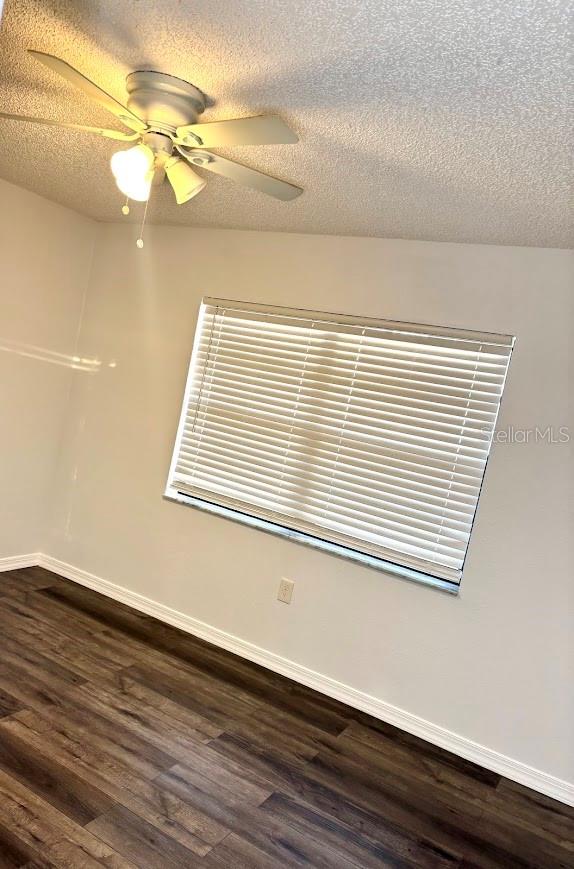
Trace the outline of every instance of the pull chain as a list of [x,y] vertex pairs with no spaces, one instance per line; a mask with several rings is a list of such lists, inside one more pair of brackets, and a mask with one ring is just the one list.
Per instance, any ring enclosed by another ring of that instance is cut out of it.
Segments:
[[125,216],[129,215],[130,211],[129,204],[129,197],[126,197],[126,200],[124,205],[123,205],[121,210],[123,215]]
[[146,219],[149,202],[149,200],[151,197],[151,185],[150,188],[150,195],[146,201],[145,204],[144,212],[140,230],[140,234],[136,242],[137,248],[142,249],[144,245],[143,237],[143,233]]

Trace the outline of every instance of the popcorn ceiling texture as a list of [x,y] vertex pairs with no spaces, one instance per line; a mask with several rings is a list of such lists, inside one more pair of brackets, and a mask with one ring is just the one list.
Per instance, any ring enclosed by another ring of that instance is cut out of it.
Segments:
[[[537,246],[570,247],[574,217],[569,199],[568,152],[571,124],[568,76],[569,4],[561,0],[237,0],[6,0],[0,38],[0,110],[118,128],[116,120],[25,54],[30,47],[62,57],[123,102],[125,74],[137,68],[157,69],[191,81],[208,95],[211,105],[202,118],[208,120],[269,112],[279,113],[301,136],[299,145],[233,148],[220,152],[306,188],[303,197],[284,204],[205,172],[209,186],[190,203],[177,207],[166,184],[154,193],[147,215],[151,223]],[[122,199],[109,171],[109,158],[119,144],[85,134],[0,120],[0,176],[101,221],[119,221]]]

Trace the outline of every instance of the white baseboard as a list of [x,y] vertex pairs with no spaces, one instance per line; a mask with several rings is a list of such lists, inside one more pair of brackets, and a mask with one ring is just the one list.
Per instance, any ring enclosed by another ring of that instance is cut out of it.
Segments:
[[31,553],[33,554],[20,555],[0,558],[0,572],[21,569],[38,565],[41,557],[40,553]]
[[574,785],[477,743],[397,707],[259,647],[242,639],[113,583],[47,555],[41,554],[36,557],[35,563],[60,575],[229,651],[351,706],[503,776],[566,804],[574,806]]

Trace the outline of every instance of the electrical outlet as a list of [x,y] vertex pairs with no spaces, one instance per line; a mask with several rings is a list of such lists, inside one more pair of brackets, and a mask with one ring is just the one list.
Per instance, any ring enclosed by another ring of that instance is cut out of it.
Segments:
[[280,582],[278,592],[277,599],[282,602],[289,604],[291,603],[293,593],[294,585],[294,581],[290,580],[291,579],[282,578]]

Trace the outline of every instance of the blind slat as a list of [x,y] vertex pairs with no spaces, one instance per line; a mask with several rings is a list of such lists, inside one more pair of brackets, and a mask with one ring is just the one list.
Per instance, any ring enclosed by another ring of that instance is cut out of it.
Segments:
[[[427,412],[419,415],[411,411],[400,413],[386,402],[383,409],[374,403],[368,405],[359,400],[354,399],[350,408],[348,396],[341,400],[322,397],[314,392],[310,394],[306,389],[299,389],[298,394],[298,404],[299,412],[311,420],[325,421],[334,420],[336,425],[341,414],[356,426],[377,424],[382,421],[387,421],[387,428],[395,427],[401,430],[415,429],[420,435],[442,433],[447,440],[450,436],[458,441],[460,431],[464,428],[464,439],[470,442],[484,443],[489,440],[488,427],[463,414],[451,421],[434,417]],[[251,386],[249,393],[235,384],[227,382],[223,384],[209,385],[206,390],[209,398],[207,403],[220,398],[224,403],[233,398],[235,405],[245,407],[247,403],[253,411],[272,408],[282,415],[284,409],[289,407],[294,396],[276,389],[269,389],[263,384]]]
[[193,426],[185,423],[181,436],[189,443],[193,442],[196,436],[195,427],[200,425],[206,433],[210,426],[216,426],[220,421],[250,433],[257,440],[260,448],[268,438],[274,437],[275,441],[284,444],[288,443],[290,450],[298,448],[300,452],[308,453],[311,447],[314,453],[320,451],[350,454],[354,463],[358,464],[385,459],[401,469],[449,479],[453,476],[471,485],[480,482],[482,474],[480,463],[468,463],[454,452],[445,460],[434,455],[429,457],[421,451],[417,452],[403,445],[401,449],[396,449],[391,445],[373,440],[354,440],[324,432],[318,434],[310,429],[290,431],[285,424],[268,419],[249,417],[244,414],[233,413],[227,409],[220,414],[207,413],[203,412],[195,417]]
[[[283,488],[289,487],[291,493],[298,491],[305,493],[309,497],[323,498],[328,504],[337,503],[350,506],[356,505],[360,496],[361,508],[365,515],[374,515],[405,516],[420,520],[424,525],[441,527],[443,518],[449,517],[453,528],[467,529],[472,521],[472,511],[455,510],[444,505],[429,504],[425,505],[402,498],[393,498],[383,489],[354,486],[331,485],[313,475],[304,478],[296,472],[285,471],[281,478],[286,482]],[[199,458],[191,462],[182,461],[179,465],[181,472],[193,475],[195,470],[212,468],[214,474],[232,479],[238,477],[245,483],[252,481],[254,491],[260,484],[274,488],[275,484],[273,476],[266,473],[267,467],[261,466],[258,472],[253,470],[253,465],[243,460],[238,460],[224,464],[207,458]]]
[[[491,357],[477,352],[474,359],[464,359],[457,357],[443,357],[437,354],[425,354],[414,351],[392,353],[388,350],[376,352],[361,345],[361,352],[365,366],[377,366],[382,363],[400,370],[416,368],[427,373],[444,372],[451,376],[465,377],[474,374],[480,361],[480,374],[485,379],[495,381],[504,377],[505,366],[501,363],[492,361]],[[239,353],[246,352],[245,348],[254,346],[276,354],[278,358],[294,359],[299,356],[307,356],[311,364],[322,364],[324,359],[334,358],[341,368],[353,364],[359,343],[356,347],[334,343],[323,348],[318,337],[310,335],[307,340],[303,339],[300,344],[289,340],[280,341],[271,339],[263,335],[252,335],[246,345],[245,337],[239,333],[224,331],[220,335],[230,356],[235,351]],[[208,339],[199,344],[202,351],[208,352]]]
[[[350,367],[326,364],[306,367],[306,382],[342,382],[346,387],[351,379],[361,388],[376,390],[384,386],[396,389],[404,393],[418,392],[426,396],[443,396],[448,401],[463,398],[467,401],[469,393],[468,383],[442,382],[416,379],[417,373],[414,369],[408,377],[400,374],[393,374],[390,369],[374,366],[365,366],[356,372]],[[246,350],[241,353],[228,354],[221,348],[216,359],[218,368],[228,367],[237,371],[252,369],[256,370],[260,378],[276,372],[291,372],[292,377],[297,377],[298,366],[293,365],[293,360],[267,356],[263,364],[260,351]],[[473,402],[497,405],[500,390],[489,391],[481,388],[479,382],[475,381],[472,396]],[[207,352],[198,351],[197,358],[198,386],[208,358]],[[471,377],[470,384],[474,384]]]
[[[436,338],[428,340],[421,335],[414,339],[393,333],[392,337],[374,336],[367,329],[358,329],[355,334],[344,333],[334,324],[330,326],[331,340],[335,340],[340,347],[355,348],[360,344],[366,351],[391,353],[395,355],[413,354],[433,356],[445,359],[466,361],[475,359],[479,353],[490,361],[504,366],[507,354],[485,343],[477,342],[445,341],[437,342]],[[265,339],[300,344],[310,341],[318,344],[326,331],[322,325],[317,328],[287,326],[278,328],[268,320],[266,324]],[[248,337],[250,343],[262,333],[257,324],[235,318],[218,326],[222,334]]]
[[[263,341],[248,345],[250,349],[246,349],[244,344],[235,344],[221,336],[225,349],[219,351],[222,359],[238,362],[246,358],[259,358],[262,373],[266,372],[263,354],[270,354],[276,361],[293,366],[306,361],[310,369],[317,371],[353,371],[355,363],[354,354],[335,354],[334,350],[323,354],[304,347],[284,346],[276,347]],[[467,369],[427,364],[419,364],[413,359],[411,365],[406,361],[365,356],[365,361],[360,370],[375,375],[384,364],[384,370],[391,375],[403,377],[411,377],[426,382],[433,381],[437,384],[457,386],[464,389],[469,382],[475,383],[485,391],[494,390],[503,382],[503,374],[479,370],[478,376],[472,366]],[[199,361],[205,360],[210,354],[209,344],[205,344],[200,347]]]
[[[423,454],[434,455],[437,459],[450,460],[453,455],[460,457],[464,464],[477,466],[482,464],[488,452],[488,443],[482,441],[475,443],[461,435],[460,443],[453,437],[424,437],[424,432],[419,435],[402,427],[392,428],[390,422],[385,427],[373,425],[357,425],[350,421],[346,426],[343,434],[336,420],[330,420],[326,414],[322,417],[303,411],[298,414],[298,431],[304,430],[310,439],[321,439],[329,436],[356,443],[379,443],[383,446],[407,447],[412,451],[418,451]],[[257,417],[264,421],[280,423],[285,414],[284,410],[271,408],[265,411],[257,404]],[[250,409],[246,401],[236,400],[237,417],[243,416],[248,420]],[[223,397],[211,398],[210,407],[216,410],[225,408],[230,396]]]
[[[436,532],[396,521],[389,517],[382,521],[370,522],[368,516],[357,511],[348,510],[330,511],[329,516],[324,516],[324,505],[311,497],[298,505],[285,495],[277,497],[270,487],[258,489],[256,494],[246,485],[238,482],[236,477],[230,486],[227,476],[198,473],[195,477],[198,486],[204,485],[213,489],[219,487],[222,491],[242,500],[244,508],[250,504],[260,502],[273,505],[276,509],[279,505],[284,515],[313,517],[319,527],[325,527],[331,524],[345,524],[349,528],[361,528],[367,533],[376,535],[377,531],[382,533],[391,534],[406,546],[411,545],[419,552],[461,553],[465,545],[463,535],[455,536],[453,531],[439,536]],[[343,516],[344,522],[339,521]]]
[[[306,378],[305,388],[306,394],[322,397],[328,385],[331,401],[347,397],[351,383],[358,400],[366,404],[373,402],[379,404],[384,397],[386,406],[394,406],[399,410],[422,414],[430,410],[434,415],[446,418],[453,417],[457,419],[461,416],[480,422],[491,422],[496,413],[496,402],[489,408],[487,402],[478,402],[467,397],[451,396],[440,396],[440,394],[418,393],[414,390],[406,390],[384,384],[367,384],[358,377],[350,377],[343,381],[341,377],[309,374]],[[235,367],[223,364],[218,357],[217,372],[219,377],[225,376],[226,382],[246,388],[262,388],[268,385],[270,389],[287,391],[300,388],[298,378],[284,369],[279,373],[268,369],[263,377],[257,363],[248,366]],[[190,397],[193,401],[199,397],[199,388],[196,397],[193,392]]]
[[[423,503],[435,500],[444,504],[447,497],[457,508],[473,510],[474,498],[480,482],[472,486],[457,479],[433,477],[429,479],[422,474],[405,473],[399,468],[389,463],[376,464],[372,461],[358,463],[341,451],[333,453],[322,449],[314,449],[313,454],[313,467],[319,475],[325,473],[337,462],[338,474],[349,487],[354,483],[371,487],[379,485],[394,489],[398,492],[407,493],[406,497]],[[242,436],[212,426],[208,434],[218,454],[229,460],[238,457],[268,465],[273,470],[280,459],[288,467],[301,467],[302,473],[311,474],[308,465],[308,450],[289,448],[284,444],[260,442],[254,446]],[[192,466],[197,450],[192,440],[182,438],[182,447],[177,464]]]

